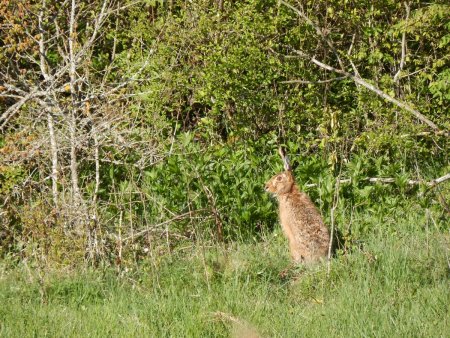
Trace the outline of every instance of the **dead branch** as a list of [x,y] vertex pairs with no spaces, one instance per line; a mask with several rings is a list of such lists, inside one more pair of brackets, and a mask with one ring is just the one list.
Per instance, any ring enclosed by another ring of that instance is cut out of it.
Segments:
[[427,185],[431,187],[433,187],[445,181],[450,179],[450,173],[447,174],[441,177],[428,182]]
[[[409,185],[417,185],[422,184],[429,187],[433,187],[450,179],[450,173],[448,173],[448,174],[430,181],[416,180],[408,180],[406,183]],[[379,178],[376,177],[372,178],[365,178],[361,180],[366,181],[367,181],[371,183],[395,183],[396,179],[394,178]],[[340,179],[339,182],[341,184],[345,184],[352,183],[352,179],[351,178],[348,178],[344,179]],[[314,187],[318,185],[317,183],[310,183],[303,186],[308,187]]]
[[82,200],[79,185],[77,150],[77,113],[76,104],[77,97],[76,82],[76,70],[75,47],[75,22],[76,4],[75,0],[71,0],[71,5],[68,42],[69,46],[69,53],[68,57],[69,67],[70,89],[72,104],[70,115],[69,129],[70,135],[70,167],[73,198],[75,207],[80,207]]
[[18,101],[14,104],[9,107],[0,117],[0,131],[2,131],[5,127],[9,121],[15,114],[19,112],[20,108],[34,97],[38,96],[43,92],[37,91],[30,91],[32,92],[28,93],[24,96]]
[[421,132],[413,134],[404,134],[400,135],[400,138],[416,137],[435,136],[447,136],[448,134],[447,132],[440,130],[442,131],[432,132]]
[[[398,83],[399,79],[399,77],[403,69],[405,63],[406,55],[406,47],[407,49],[406,42],[406,31],[404,30],[402,34],[401,54],[401,58],[398,71],[397,72],[394,76],[394,82]],[[405,25],[406,25],[409,18],[410,12],[410,7],[408,3],[405,3],[406,15],[405,21]]]
[[51,165],[52,190],[53,199],[54,205],[57,210],[58,206],[58,148],[57,146],[55,132],[53,116],[50,111],[47,114],[48,124],[48,128],[50,140]]

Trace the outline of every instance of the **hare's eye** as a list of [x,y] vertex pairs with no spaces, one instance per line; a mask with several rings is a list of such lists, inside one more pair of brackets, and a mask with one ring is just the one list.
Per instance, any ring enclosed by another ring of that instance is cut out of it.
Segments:
[[281,175],[280,177],[279,175],[276,179],[277,181],[281,181],[282,179]]

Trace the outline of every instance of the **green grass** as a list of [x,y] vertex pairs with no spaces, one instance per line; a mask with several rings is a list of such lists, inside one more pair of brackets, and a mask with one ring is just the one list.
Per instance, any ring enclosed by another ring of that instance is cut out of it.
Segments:
[[1,265],[0,292],[0,336],[8,337],[229,337],[237,320],[254,327],[262,337],[450,337],[450,291],[448,257],[448,222],[434,215],[435,223],[411,209],[399,208],[386,217],[366,214],[354,215],[352,222],[356,232],[359,225],[364,226],[365,235],[360,237],[362,244],[350,253],[333,259],[328,277],[326,263],[310,267],[297,267],[290,270],[286,278],[279,276],[288,264],[287,247],[279,231],[267,235],[264,241],[252,244],[234,243],[227,246],[190,247],[147,261],[119,273],[112,268],[62,271],[64,270],[38,269],[22,263],[18,266]]

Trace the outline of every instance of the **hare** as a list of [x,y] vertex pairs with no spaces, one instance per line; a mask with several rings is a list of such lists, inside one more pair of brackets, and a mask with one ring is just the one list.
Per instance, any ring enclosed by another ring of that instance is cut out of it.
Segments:
[[290,253],[294,263],[313,263],[327,256],[329,248],[330,239],[330,235],[326,227],[318,210],[307,194],[301,192],[295,182],[293,174],[287,158],[281,147],[279,151],[283,160],[285,171],[274,176],[266,183],[265,190],[273,194],[277,197],[279,204],[279,216],[282,229],[289,242]]

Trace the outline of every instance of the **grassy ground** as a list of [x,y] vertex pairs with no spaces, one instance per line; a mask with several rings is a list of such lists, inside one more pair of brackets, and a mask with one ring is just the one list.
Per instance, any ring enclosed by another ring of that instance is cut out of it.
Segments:
[[353,215],[352,222],[357,233],[357,226],[364,226],[365,235],[360,237],[363,243],[350,254],[340,256],[332,260],[330,273],[327,277],[327,263],[309,267],[298,267],[290,269],[285,277],[279,276],[289,263],[286,245],[279,231],[268,235],[266,239],[255,244],[234,244],[226,246],[191,246],[140,264],[136,267],[119,273],[111,268],[79,271],[39,269],[23,263],[13,268],[3,263],[0,269],[0,336],[7,337],[211,337],[237,335],[246,336],[244,329],[255,330],[263,337],[450,337],[450,310],[448,243],[448,221],[435,215],[433,219],[411,207],[407,209],[399,208],[382,217],[374,214]]

